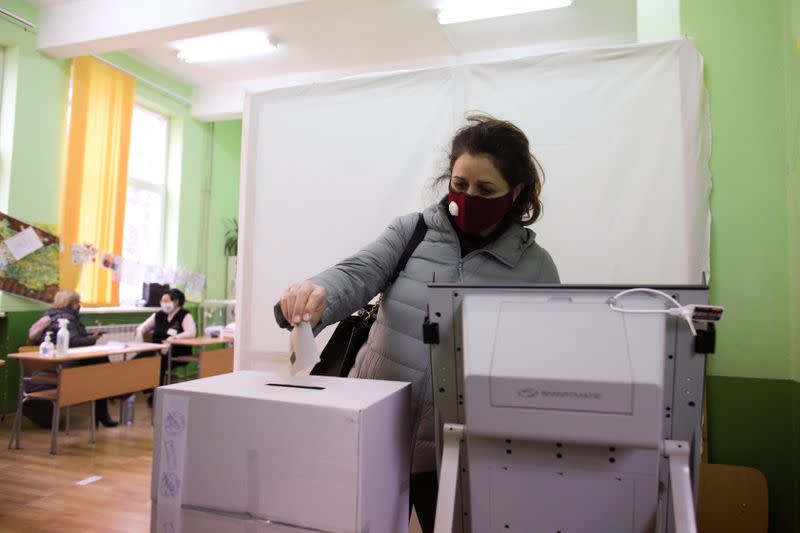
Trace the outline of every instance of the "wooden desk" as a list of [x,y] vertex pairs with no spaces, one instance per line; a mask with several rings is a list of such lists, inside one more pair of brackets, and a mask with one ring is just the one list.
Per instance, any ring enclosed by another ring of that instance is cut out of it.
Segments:
[[[127,359],[129,354],[163,349],[164,345],[151,343],[131,343],[123,345],[107,345],[70,349],[68,354],[46,357],[36,351],[8,354],[9,358],[18,359],[20,363],[20,389],[18,406],[8,448],[20,448],[22,408],[24,402],[30,400],[53,401],[53,420],[51,430],[51,453],[56,455],[59,418],[59,409],[82,403],[91,402],[91,441],[95,442],[94,400],[131,393],[159,386],[160,363],[158,358]],[[34,370],[51,369],[55,372],[54,389],[26,393],[24,385],[25,373]],[[66,363],[112,355],[125,355],[123,362],[93,364],[82,366],[66,366]]]
[[203,347],[211,345],[224,344],[233,344],[234,339],[230,337],[220,337],[200,336],[200,337],[176,339],[170,340],[169,343],[171,344],[196,347]]
[[100,345],[78,348],[71,348],[66,355],[59,355],[55,354],[49,357],[44,356],[37,351],[32,351],[9,354],[8,358],[18,359],[22,362],[24,360],[29,360],[59,364],[67,362],[106,356],[117,355],[123,355],[127,356],[128,354],[158,350],[165,348],[163,344],[139,342],[135,343]]
[[[201,336],[202,337],[176,339],[167,341],[170,346],[168,356],[168,366],[166,383],[170,385],[172,361],[187,362],[198,362],[198,377],[202,378],[232,372],[233,368],[233,338]],[[172,346],[184,346],[197,347],[201,349],[199,356],[186,356],[172,357]],[[213,345],[225,345],[222,349],[208,350],[203,348]]]

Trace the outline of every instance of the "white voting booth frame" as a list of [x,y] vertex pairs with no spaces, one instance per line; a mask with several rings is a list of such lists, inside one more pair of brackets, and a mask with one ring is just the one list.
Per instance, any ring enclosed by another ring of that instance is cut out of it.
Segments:
[[[426,340],[430,342],[440,478],[436,531],[462,533],[485,531],[567,532],[618,531],[671,533],[693,532],[701,446],[701,413],[707,353],[696,353],[695,339],[684,321],[662,315],[618,315],[624,335],[623,363],[631,363],[634,382],[617,384],[634,386],[630,413],[617,413],[621,409],[558,408],[558,402],[540,408],[498,400],[497,382],[488,383],[488,397],[465,380],[465,374],[480,372],[468,358],[481,357],[491,365],[491,375],[499,366],[491,361],[502,355],[520,360],[535,352],[544,360],[552,353],[565,352],[547,344],[558,341],[559,330],[548,333],[537,329],[535,313],[526,315],[529,327],[517,332],[502,331],[503,335],[528,340],[530,349],[524,353],[499,353],[500,309],[503,303],[534,302],[542,313],[555,302],[563,311],[583,304],[601,308],[626,286],[476,286],[432,284],[429,289],[429,320],[426,324]],[[574,321],[574,336],[559,343],[572,347],[589,346],[599,338],[592,325],[576,313],[562,313],[564,321]],[[708,289],[701,286],[657,287],[683,304],[707,304]],[[596,354],[592,373],[575,367],[575,375],[606,375],[605,347],[597,346],[575,357],[585,363]],[[634,388],[648,371],[662,397],[649,402],[647,390]],[[485,314],[478,329],[474,317],[464,318],[471,299],[473,310],[478,302]],[[635,308],[651,307],[659,300],[643,298],[630,304]],[[539,391],[528,386],[521,401],[526,402]],[[578,381],[571,390],[588,390]],[[643,375],[641,365],[650,367]],[[494,314],[494,322],[484,320]]]
[[[447,145],[469,110],[480,110],[518,124],[531,139],[531,147],[546,171],[545,216],[533,226],[537,241],[551,253],[564,283],[614,284],[590,288],[571,285],[549,291],[594,291],[607,297],[622,288],[649,283],[661,284],[682,303],[707,303],[707,288],[694,285],[709,268],[709,120],[704,108],[703,61],[691,39],[671,42],[562,52],[501,62],[387,74],[283,89],[247,96],[244,116],[237,300],[240,312],[236,335],[235,370],[272,370],[288,358],[288,334],[273,325],[272,306],[286,287],[334,265],[378,236],[394,217],[425,208],[444,193],[430,189],[430,180],[441,173]],[[441,340],[431,348],[439,447],[445,423],[465,426],[465,446],[459,446],[462,471],[454,499],[454,531],[537,531],[503,521],[496,530],[473,525],[489,515],[469,503],[473,471],[466,450],[479,448],[462,403],[470,401],[464,390],[461,315],[464,291],[537,291],[545,289],[432,285],[429,320],[437,323]],[[667,317],[664,349],[663,396],[657,414],[662,440],[688,442],[692,487],[696,493],[700,438],[699,428],[705,358],[694,354],[689,330]],[[659,486],[650,506],[657,506],[658,533],[674,531],[668,485]],[[511,446],[498,449],[505,460],[524,458],[533,445],[512,438]],[[602,458],[609,466],[624,467],[627,463],[623,447],[607,446],[620,453]],[[656,456],[658,483],[669,481],[669,462]],[[574,452],[577,443],[566,439],[552,443]],[[320,348],[329,337],[330,328],[316,338]],[[649,448],[643,461],[649,464],[655,448]]]
[[[375,239],[396,217],[421,210],[442,198],[447,187],[432,188],[432,179],[446,171],[448,144],[470,111],[478,110],[518,125],[525,132],[546,175],[543,191],[544,216],[533,225],[537,242],[552,255],[563,283],[662,284],[702,283],[700,273],[709,270],[709,118],[704,107],[703,60],[692,40],[567,51],[497,62],[393,73],[281,89],[248,95],[244,112],[237,300],[236,368],[271,370],[278,359],[286,360],[288,333],[274,326],[272,307],[287,287],[333,266]],[[333,330],[329,327],[316,338],[321,348]]]

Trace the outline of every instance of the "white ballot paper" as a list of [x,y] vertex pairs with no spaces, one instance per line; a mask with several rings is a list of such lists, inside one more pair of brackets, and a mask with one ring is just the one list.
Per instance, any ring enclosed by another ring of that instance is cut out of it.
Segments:
[[290,338],[290,352],[291,374],[295,375],[300,371],[316,364],[319,360],[319,353],[312,330],[308,322],[303,321],[291,331]]

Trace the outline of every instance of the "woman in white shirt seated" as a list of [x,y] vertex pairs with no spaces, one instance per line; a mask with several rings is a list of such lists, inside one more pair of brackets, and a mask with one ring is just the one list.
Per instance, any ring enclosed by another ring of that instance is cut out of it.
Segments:
[[[183,292],[177,289],[172,289],[161,296],[161,310],[153,314],[136,329],[136,337],[140,342],[146,333],[152,331],[152,343],[170,343],[173,339],[192,338],[196,336],[196,327],[195,322],[191,314],[183,308],[185,301],[185,296]],[[192,355],[192,348],[188,346],[174,346],[172,352],[173,357]],[[164,384],[167,367],[167,357],[161,357],[161,384]],[[152,356],[159,355],[154,351],[140,356]],[[147,401],[152,406],[152,395]]]

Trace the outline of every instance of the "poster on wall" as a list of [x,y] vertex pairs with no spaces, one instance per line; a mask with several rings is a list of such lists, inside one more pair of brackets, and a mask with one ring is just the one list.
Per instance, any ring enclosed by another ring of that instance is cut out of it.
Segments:
[[11,217],[4,213],[0,213],[0,290],[20,296],[50,303],[59,287],[59,255],[60,245],[58,237],[53,233]]
[[204,292],[206,278],[203,274],[190,273],[184,290],[187,301],[198,302],[203,301],[203,290]]
[[95,256],[98,254],[98,250],[96,246],[91,244],[73,244],[71,247],[71,259],[73,265],[82,265],[87,264],[95,260]]

